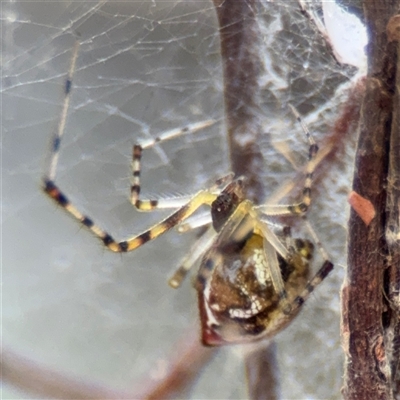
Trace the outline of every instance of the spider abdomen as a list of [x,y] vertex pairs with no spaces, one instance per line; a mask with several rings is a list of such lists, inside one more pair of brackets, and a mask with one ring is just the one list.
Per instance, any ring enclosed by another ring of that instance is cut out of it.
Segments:
[[[228,250],[231,246],[220,246],[209,254],[214,261],[213,269],[202,290],[199,291],[199,300],[202,328],[202,337],[205,345],[218,345],[247,342],[270,336],[291,320],[285,313],[282,308],[280,295],[275,291],[263,245],[263,237],[253,232],[243,243],[239,251],[233,252]],[[298,296],[304,288],[309,276],[309,265],[308,261],[311,257],[312,247],[309,242],[303,243],[301,249],[297,247],[289,262],[279,257],[279,262],[289,302]],[[203,261],[207,261],[208,253]]]

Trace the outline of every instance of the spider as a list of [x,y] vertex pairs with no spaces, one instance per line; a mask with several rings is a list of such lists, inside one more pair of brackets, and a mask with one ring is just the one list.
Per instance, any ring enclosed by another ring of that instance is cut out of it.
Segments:
[[[142,151],[156,144],[184,134],[193,133],[214,123],[210,120],[189,125],[183,128],[165,132],[156,138],[141,142],[133,146],[132,177],[130,202],[140,211],[149,211],[162,208],[178,208],[171,215],[138,235],[118,241],[73,205],[55,183],[56,172],[61,142],[65,129],[79,44],[75,43],[64,91],[64,103],[58,126],[53,136],[49,156],[49,165],[43,179],[43,188],[45,193],[100,239],[107,248],[114,252],[130,252],[175,227],[182,232],[201,226],[207,226],[205,233],[200,237],[169,281],[172,287],[178,288],[190,268],[200,260],[200,265],[195,284],[198,293],[203,345],[218,345],[248,342],[273,336],[291,322],[316,286],[330,273],[334,266],[308,222],[308,229],[324,260],[323,264],[314,276],[310,278],[310,262],[312,258],[314,245],[308,240],[292,239],[289,228],[284,228],[281,234],[275,233],[268,217],[287,215],[304,217],[311,203],[311,190],[318,146],[297,111],[291,106],[292,111],[302,128],[309,144],[308,159],[305,171],[305,181],[300,202],[286,205],[257,205],[245,197],[245,177],[235,177],[231,174],[221,177],[210,187],[202,190],[190,197],[158,200],[144,200],[140,198],[140,180]],[[211,213],[193,215],[203,205],[210,207]]]

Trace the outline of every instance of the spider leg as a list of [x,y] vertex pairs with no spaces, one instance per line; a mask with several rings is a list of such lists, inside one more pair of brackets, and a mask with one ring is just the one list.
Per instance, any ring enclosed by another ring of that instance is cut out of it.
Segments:
[[76,41],[73,50],[70,65],[65,82],[64,91],[64,101],[62,110],[58,125],[56,130],[53,134],[49,155],[50,154],[47,170],[45,174],[45,179],[54,180],[59,157],[61,139],[64,134],[68,111],[70,103],[72,83],[72,79],[75,71],[79,47],[79,43],[80,42]]
[[263,244],[265,257],[268,265],[268,270],[270,274],[272,283],[275,291],[278,295],[281,303],[283,312],[286,314],[290,313],[291,309],[281,272],[277,256],[277,251],[286,261],[290,257],[290,253],[284,246],[273,232],[269,229],[267,225],[258,223],[263,234],[264,238]]
[[185,233],[191,230],[208,225],[212,222],[212,218],[210,213],[208,209],[206,212],[202,213],[199,214],[189,218],[183,223],[179,225],[178,225],[177,229],[179,233]]
[[310,223],[307,218],[303,217],[305,223],[308,231],[313,239],[313,240],[322,256],[324,260],[325,261],[329,261],[329,257],[327,252],[323,246],[317,234],[314,229]]
[[[264,245],[265,253],[269,262],[271,277],[275,290],[278,294],[282,302],[282,309],[285,314],[294,314],[298,309],[309,297],[311,293],[326,277],[332,270],[334,266],[330,260],[326,251],[322,245],[317,235],[311,225],[304,216],[303,218],[305,221],[307,228],[311,235],[313,240],[321,254],[324,260],[322,267],[318,271],[313,278],[308,281],[303,291],[291,302],[288,301],[287,295],[282,278],[282,276],[276,258],[276,252],[273,250],[279,251],[273,244],[277,242],[272,237],[276,235],[272,231],[268,232],[265,228],[267,227],[264,222],[263,234],[265,238]],[[288,230],[284,228],[284,237],[288,254],[287,257],[280,253],[286,260],[290,257],[291,250],[293,249],[292,241]],[[279,241],[279,240],[276,236],[276,240]]]
[[319,239],[315,231],[305,216],[303,216],[306,226],[312,238],[315,245],[316,245],[324,260],[322,265],[315,275],[308,281],[304,289],[299,295],[295,297],[291,306],[290,313],[296,313],[297,311],[308,298],[313,291],[328,275],[334,268],[334,264],[330,261],[327,253]]
[[168,281],[169,285],[174,288],[179,288],[182,282],[186,276],[190,269],[206,252],[214,241],[216,234],[213,228],[209,227],[205,233],[196,241],[190,250],[187,255],[181,262],[179,266],[171,277]]
[[140,199],[141,183],[140,185],[141,165],[141,159],[143,150],[151,147],[158,143],[187,134],[191,134],[208,127],[212,125],[217,121],[213,120],[207,120],[197,123],[190,124],[182,128],[174,129],[164,132],[158,137],[142,141],[138,144],[134,145],[132,156],[132,181],[130,199],[131,203],[140,211],[150,211],[156,209],[175,208],[180,207],[188,201],[188,197],[169,199]]
[[317,272],[312,279],[309,280],[304,289],[294,300],[291,309],[290,313],[293,314],[297,312],[297,311],[306,301],[315,288],[324,280],[333,269],[334,265],[329,260],[325,260],[323,264]]
[[285,229],[288,228],[287,225],[282,224],[275,222],[273,222],[266,217],[262,216],[260,216],[260,221],[269,226],[267,227],[271,227],[278,230],[282,231],[282,235],[286,235]]
[[301,306],[305,302],[312,292],[326,277],[333,269],[334,265],[329,259],[328,253],[327,253],[319,239],[318,236],[312,226],[307,219],[303,217],[307,228],[312,238],[323,258],[323,264],[311,280],[307,284],[305,288],[301,294],[294,300],[296,305],[295,309]]
[[[293,301],[287,310],[292,314],[296,313],[299,307],[307,300],[311,293],[323,280],[330,273],[334,266],[330,260],[317,235],[305,216],[306,213],[311,203],[311,189],[313,181],[313,174],[318,162],[317,157],[318,147],[309,130],[294,107],[289,104],[290,107],[297,120],[300,124],[305,134],[309,144],[308,159],[305,169],[305,173],[306,177],[304,185],[301,199],[298,203],[283,205],[269,205],[267,204],[255,207],[256,210],[260,212],[265,216],[292,215],[297,215],[302,216],[306,223],[307,228],[319,250],[324,260],[323,264],[313,278],[309,280],[304,289]],[[286,240],[286,247],[290,252],[290,240],[285,232],[284,233]],[[280,286],[278,273],[277,275],[277,284]],[[273,244],[272,237],[268,241]],[[261,217],[260,220],[264,222],[265,218]],[[279,249],[274,246],[278,253]],[[273,276],[272,271],[271,267],[271,275]]]
[[304,215],[307,211],[311,203],[311,191],[313,180],[313,174],[317,164],[317,159],[316,157],[319,149],[313,137],[297,111],[293,106],[289,104],[290,107],[297,120],[301,126],[309,144],[308,159],[305,169],[305,180],[303,188],[301,200],[295,204],[279,205],[269,205],[267,204],[254,207],[265,215],[273,216],[284,215]]
[[115,241],[111,235],[94,223],[92,219],[80,212],[76,207],[72,205],[68,199],[58,188],[52,180],[44,178],[44,191],[55,201],[83,225],[88,228],[91,232],[101,240],[106,247],[115,252],[126,252],[134,250],[147,242],[156,238],[180,223],[194,213],[198,208],[204,204],[210,205],[215,200],[216,196],[208,191],[203,190],[194,195],[190,201],[172,214],[154,226],[138,235],[134,236],[122,241]]
[[61,140],[64,133],[70,101],[72,81],[72,78],[75,71],[79,45],[77,41],[74,47],[70,65],[67,76],[64,89],[65,96],[62,111],[58,125],[52,139],[48,166],[43,178],[43,188],[45,193],[95,235],[100,238],[106,247],[115,252],[125,252],[134,250],[148,241],[157,237],[178,224],[194,213],[201,205],[206,204],[210,205],[216,198],[216,194],[212,193],[208,190],[203,190],[199,192],[190,199],[186,198],[186,201],[179,209],[156,225],[140,234],[119,242],[115,241],[111,235],[94,223],[92,219],[81,212],[71,203],[67,197],[58,187],[55,182],[56,172],[59,157]]

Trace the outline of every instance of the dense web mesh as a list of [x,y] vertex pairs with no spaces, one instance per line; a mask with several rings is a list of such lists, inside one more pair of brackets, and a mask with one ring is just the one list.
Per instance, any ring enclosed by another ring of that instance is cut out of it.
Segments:
[[[167,279],[195,238],[195,233],[182,236],[172,232],[130,254],[119,255],[108,253],[94,237],[48,200],[39,188],[51,133],[56,127],[63,100],[63,86],[75,37],[81,42],[73,88],[72,100],[56,180],[73,202],[117,238],[137,233],[157,222],[165,212],[137,213],[128,202],[131,153],[132,146],[138,139],[154,136],[165,130],[212,118],[218,121],[214,126],[190,136],[180,138],[143,152],[143,194],[162,195],[192,194],[230,170],[224,125],[223,86],[217,21],[213,4],[207,1],[155,1],[109,2],[13,2],[2,4],[2,120],[3,199],[2,203],[3,345],[60,371],[124,390],[135,388],[143,376],[163,373],[163,360],[184,336],[186,331],[198,325],[195,293],[189,280],[177,291],[167,287]],[[293,159],[297,166],[303,164],[306,147],[303,135],[287,104],[296,106],[318,141],[322,141],[333,125],[341,103],[354,83],[356,69],[336,63],[329,45],[295,2],[260,3],[259,18],[265,74],[260,83],[263,89],[260,104],[265,134],[260,144],[265,155],[265,181],[267,192],[272,192],[280,182],[293,176],[293,167],[279,151],[283,143],[293,150]],[[310,219],[327,248],[336,267],[331,277],[317,290],[293,324],[276,338],[282,398],[339,398],[343,363],[339,340],[339,290],[344,268],[347,212],[346,200],[352,169],[353,137],[316,188]],[[190,392],[193,399],[246,398],[246,387],[240,348],[222,348]],[[21,398],[23,394],[6,387],[7,398]]]

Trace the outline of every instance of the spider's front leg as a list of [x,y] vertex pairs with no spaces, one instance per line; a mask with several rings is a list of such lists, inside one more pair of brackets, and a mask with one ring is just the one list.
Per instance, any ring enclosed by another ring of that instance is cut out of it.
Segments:
[[154,239],[179,224],[190,216],[200,207],[204,204],[210,205],[215,198],[215,195],[206,190],[203,190],[194,195],[191,200],[168,217],[149,229],[139,234],[122,241],[115,241],[113,237],[94,223],[92,219],[82,213],[70,202],[65,194],[60,191],[54,182],[45,177],[44,180],[44,191],[55,201],[83,225],[89,229],[92,233],[100,239],[107,248],[114,252],[127,252],[132,251],[149,241]]
[[180,208],[172,214],[154,226],[138,235],[134,236],[122,241],[116,241],[108,232],[104,230],[89,217],[83,213],[69,201],[68,197],[59,189],[55,182],[56,173],[59,157],[61,140],[63,136],[65,129],[70,101],[73,75],[74,75],[79,46],[77,41],[74,47],[70,65],[64,89],[64,101],[62,111],[58,125],[52,139],[49,155],[49,163],[43,178],[43,189],[45,193],[102,241],[104,245],[112,251],[117,252],[125,252],[134,250],[150,240],[154,239],[185,220],[197,210],[201,205],[206,204],[211,205],[217,195],[208,190],[203,190],[184,202],[180,204]]
[[189,201],[191,196],[180,197],[167,199],[140,199],[141,183],[140,184],[142,150],[152,147],[156,144],[187,134],[192,134],[198,131],[206,128],[212,125],[217,121],[213,120],[207,120],[197,123],[190,124],[182,128],[174,129],[164,132],[157,137],[143,141],[133,146],[132,159],[132,183],[130,193],[130,202],[140,211],[151,211],[157,209],[162,209],[177,208],[182,206]]

